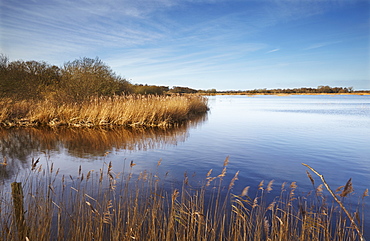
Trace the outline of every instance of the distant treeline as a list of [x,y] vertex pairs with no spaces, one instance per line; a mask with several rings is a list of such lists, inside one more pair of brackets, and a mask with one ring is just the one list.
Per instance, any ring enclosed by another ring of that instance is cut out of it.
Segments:
[[85,57],[64,63],[62,66],[51,65],[43,61],[27,61],[19,60],[10,62],[6,55],[0,54],[0,98],[10,98],[14,100],[31,100],[29,99],[41,100],[45,99],[65,102],[86,100],[92,97],[111,96],[125,94],[148,94],[160,95],[170,93],[196,93],[199,91],[186,87],[176,87],[170,88],[166,86],[144,85],[132,84],[124,78],[117,75],[104,63],[98,58],[93,59]]
[[219,91],[216,93],[244,94],[312,94],[329,93],[327,94],[334,93],[332,94],[339,93],[369,93],[370,91],[355,91],[353,87],[337,87],[323,86],[319,86],[316,88],[310,88],[302,87],[304,88],[284,89],[265,89],[267,88],[261,89],[248,90],[228,91]]

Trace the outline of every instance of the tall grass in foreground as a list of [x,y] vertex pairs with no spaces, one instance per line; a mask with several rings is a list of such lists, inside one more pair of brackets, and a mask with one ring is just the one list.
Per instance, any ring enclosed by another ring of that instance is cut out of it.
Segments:
[[142,126],[161,126],[165,127],[181,123],[195,115],[206,113],[208,109],[206,98],[194,95],[180,96],[181,95],[162,96],[148,95],[150,96],[134,95],[128,95],[124,96],[102,97],[93,98],[88,101],[59,103],[55,101],[42,100],[38,101],[14,101],[10,99],[4,99],[0,100],[0,125],[6,126],[23,125],[42,125],[57,126],[61,125],[76,126],[129,126],[133,127]]
[[[261,181],[255,194],[249,194],[247,186],[240,195],[232,194],[233,185],[238,178],[237,172],[230,183],[224,183],[227,163],[226,159],[222,172],[214,177],[211,169],[205,176],[204,183],[199,187],[192,187],[188,176],[184,175],[182,186],[177,189],[167,190],[164,183],[156,174],[151,174],[145,171],[136,176],[133,175],[134,162],[128,173],[114,173],[110,163],[100,170],[82,173],[80,168],[77,177],[58,176],[52,165],[46,169],[37,166],[37,161],[32,162],[31,172],[22,181],[24,200],[24,214],[19,212],[19,206],[15,205],[14,196],[8,191],[1,190],[0,215],[0,240],[6,240],[157,240],[362,240],[364,218],[360,213],[362,207],[360,202],[351,215],[360,229],[356,230],[350,219],[336,203],[328,203],[324,194],[322,185],[316,186],[310,172],[308,175],[314,187],[313,191],[304,196],[296,194],[297,186],[295,182],[289,184],[285,183],[280,187],[280,195],[272,198],[273,180],[266,184]],[[342,200],[353,191],[350,182],[337,193]],[[367,191],[363,194],[362,199],[367,195]]]

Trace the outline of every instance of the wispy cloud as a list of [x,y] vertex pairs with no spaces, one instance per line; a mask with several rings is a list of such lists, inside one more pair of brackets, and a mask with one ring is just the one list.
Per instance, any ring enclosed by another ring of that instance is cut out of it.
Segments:
[[[223,47],[218,50],[216,46],[208,47],[204,46],[203,50],[192,50],[194,47],[189,45],[180,50],[174,46],[148,49],[137,49],[127,50],[121,53],[114,55],[107,59],[111,66],[121,72],[132,73],[141,75],[143,74],[147,75],[154,72],[161,72],[162,74],[167,75],[171,72],[181,73],[181,75],[208,73],[214,73],[224,68],[231,64],[234,64],[249,55],[266,47],[264,44],[245,44],[243,45]],[[136,78],[132,74],[129,78]]]
[[165,28],[159,29],[158,25],[143,17],[147,13],[154,10],[149,9],[152,4],[147,4],[140,8],[138,5],[130,6],[130,1],[117,2],[115,9],[113,2],[107,1],[105,6],[101,1],[90,2],[72,1],[74,2],[62,1],[51,1],[43,4],[33,4],[26,2],[7,4],[3,3],[1,6],[2,15],[0,29],[2,33],[2,43],[11,43],[11,46],[7,46],[8,51],[15,54],[18,57],[21,53],[25,56],[29,52],[33,53],[32,49],[45,50],[40,52],[51,51],[57,53],[62,54],[74,48],[75,53],[82,52],[83,49],[96,49],[110,47],[115,47],[117,48],[135,46],[156,41],[165,35],[167,30]]
[[[8,51],[16,57],[22,55],[34,55],[33,49],[45,53],[50,51],[56,54],[62,54],[74,50],[77,55],[84,55],[86,51],[97,52],[101,51],[105,48],[129,48],[151,44],[175,41],[182,45],[187,45],[185,40],[197,42],[199,44],[205,43],[230,42],[236,45],[236,40],[244,38],[249,34],[253,34],[261,28],[273,24],[280,19],[291,15],[292,11],[287,8],[283,11],[274,11],[274,14],[266,14],[266,8],[237,11],[235,13],[217,14],[209,18],[205,18],[200,21],[194,21],[195,24],[180,22],[173,16],[169,10],[184,7],[184,2],[190,2],[194,1],[145,0],[130,1],[126,0],[120,1],[116,0],[100,1],[96,0],[88,1],[45,0],[29,2],[25,1],[4,2],[0,5],[3,12],[0,29],[4,36],[1,42],[12,43]],[[197,5],[204,3],[216,3],[212,0],[196,1]],[[189,16],[183,15],[189,19],[193,15],[190,11]],[[250,22],[254,24],[245,25],[244,21]],[[285,13],[277,16],[276,12]],[[203,13],[198,10],[199,17]],[[28,46],[32,44],[32,49]]]
[[276,49],[271,50],[265,53],[271,53],[275,52],[280,51],[280,48],[276,48]]
[[310,50],[324,47],[340,43],[343,41],[334,41],[332,42],[326,42],[316,43],[309,46],[304,49],[305,50]]

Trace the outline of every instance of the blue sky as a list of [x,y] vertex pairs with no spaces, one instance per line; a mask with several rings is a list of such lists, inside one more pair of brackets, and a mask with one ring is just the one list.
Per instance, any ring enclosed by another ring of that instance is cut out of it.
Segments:
[[238,90],[268,88],[316,87],[320,85],[341,86],[353,86],[355,90],[370,89],[370,0],[104,0],[1,0],[0,5],[0,52],[6,55],[12,60],[42,60],[59,66],[68,61],[83,57],[100,58],[118,74],[134,83],[173,86],[186,86],[197,89]]

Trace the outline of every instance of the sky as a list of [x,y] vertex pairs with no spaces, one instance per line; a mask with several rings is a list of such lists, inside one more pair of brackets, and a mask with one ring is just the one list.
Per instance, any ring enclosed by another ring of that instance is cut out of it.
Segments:
[[4,54],[11,60],[28,60],[45,61],[50,64],[61,66],[66,62],[83,57],[93,58],[98,57],[109,66],[117,74],[135,84],[174,86],[184,86],[197,89],[238,90],[313,87],[324,85],[346,87],[352,87],[356,90],[370,89],[370,0],[364,0],[26,0],[0,0],[0,53]]

